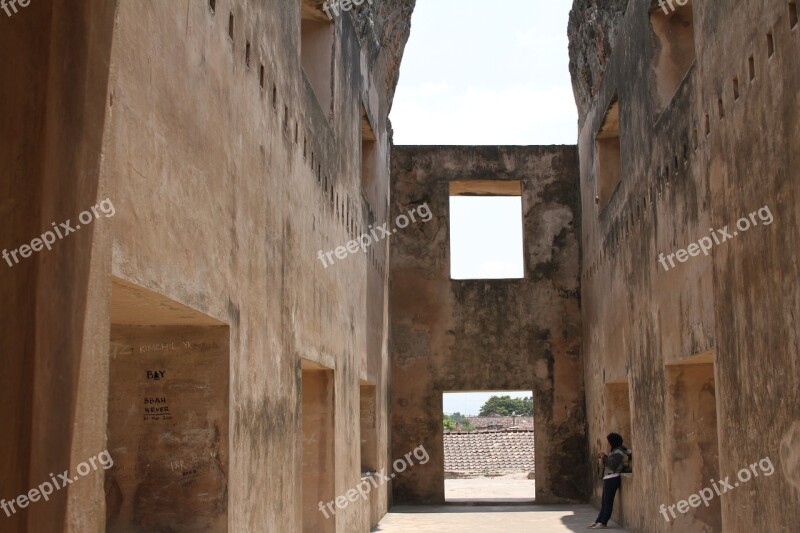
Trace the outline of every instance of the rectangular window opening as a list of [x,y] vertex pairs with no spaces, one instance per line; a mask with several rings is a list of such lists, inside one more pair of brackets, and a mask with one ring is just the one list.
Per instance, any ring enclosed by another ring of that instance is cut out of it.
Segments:
[[489,502],[528,503],[534,502],[536,497],[534,433],[534,403],[532,390],[518,390],[514,391],[449,392],[442,393],[445,496],[445,500],[450,503],[485,503]]
[[793,1],[788,3],[789,17],[789,21],[790,29],[795,29],[798,24],[798,14],[796,2]]
[[336,533],[336,519],[327,519],[319,509],[319,502],[328,502],[335,499],[335,402],[334,372],[312,361],[304,359],[301,362],[301,414],[302,434],[301,447],[302,469],[302,531],[311,531],[323,533]]
[[[111,392],[105,401],[108,414],[106,422],[107,448],[113,460],[113,468],[105,469],[107,523],[116,531],[172,531],[177,523],[186,531],[227,531],[230,460],[228,431],[231,406],[229,384],[230,353],[228,325],[149,289],[112,277],[108,381]],[[202,500],[197,497],[198,490],[204,493]]]
[[738,77],[734,77],[732,81],[733,87],[734,100],[738,100],[740,95],[739,92],[739,86]]
[[718,108],[719,116],[720,120],[724,118],[725,116],[723,99],[719,97],[718,102]]
[[334,34],[335,26],[325,13],[315,6],[313,0],[299,0],[301,20],[300,35],[300,56],[302,68],[326,117],[330,117],[332,113],[333,99],[333,74]]
[[[685,498],[691,481],[687,481],[685,473],[689,471],[696,473],[697,479],[719,479],[720,469],[719,459],[720,455],[716,405],[716,392],[713,353],[708,352],[691,356],[665,366],[666,388],[665,408],[664,412],[668,413],[665,457],[671,458],[667,464],[668,496],[680,499]],[[690,509],[685,519],[705,524],[712,531],[723,530],[720,498],[713,498],[709,505]]]
[[622,175],[620,131],[619,103],[616,95],[614,95],[595,139],[595,165],[596,187],[596,202],[601,210],[606,206],[620,183]]
[[265,87],[265,68],[263,64],[260,65],[259,76],[259,80],[260,88],[263,90]]
[[232,11],[231,11],[229,15],[229,24],[228,31],[229,37],[233,42],[234,38],[234,15]]
[[361,188],[362,192],[369,202],[375,204],[377,199],[378,192],[375,188],[376,178],[377,160],[376,137],[368,117],[365,109],[362,104],[361,111],[362,111],[361,128]]
[[250,50],[251,46],[249,41],[246,41],[245,54],[245,64],[247,69],[251,68],[250,67]]
[[[360,464],[360,479],[369,483],[371,479],[378,481],[375,475],[380,470],[379,457],[378,426],[377,422],[378,408],[375,385],[362,382],[360,389],[360,452],[361,459]],[[374,505],[380,494],[376,491],[369,491],[366,508],[370,514],[370,526],[377,523],[380,518],[378,514],[378,505]]]
[[516,180],[471,180],[467,181],[453,181],[449,183],[450,276],[452,280],[519,279],[524,278],[522,195],[521,181]]
[[767,33],[767,45],[768,57],[771,58],[774,54],[774,41],[772,33],[770,32],[771,33]]
[[656,56],[653,62],[653,66],[655,73],[658,109],[663,110],[670,102],[695,60],[695,49],[692,0],[683,6],[675,6],[674,10],[663,9],[657,5],[651,10],[650,19],[652,31],[656,38]]
[[756,75],[755,70],[755,64],[754,57],[752,54],[748,59],[749,80],[752,82],[755,78]]
[[209,7],[213,15],[216,11],[216,0],[209,0]]

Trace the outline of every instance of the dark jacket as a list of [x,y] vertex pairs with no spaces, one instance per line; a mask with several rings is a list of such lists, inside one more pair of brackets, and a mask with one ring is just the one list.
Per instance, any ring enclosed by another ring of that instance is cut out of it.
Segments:
[[[610,475],[623,473],[626,471],[631,471],[629,466],[632,459],[632,451],[621,444],[620,445],[612,449],[611,453],[603,457],[602,461],[604,466],[603,473],[604,478]],[[627,461],[628,465],[626,465],[626,457]]]
[[630,465],[632,461],[632,453],[630,449],[626,448],[623,444],[623,437],[617,433],[612,432],[607,436],[607,440],[612,448],[611,454],[603,457],[602,462],[604,467],[603,472],[603,477],[611,475],[617,475],[624,472],[631,472]]

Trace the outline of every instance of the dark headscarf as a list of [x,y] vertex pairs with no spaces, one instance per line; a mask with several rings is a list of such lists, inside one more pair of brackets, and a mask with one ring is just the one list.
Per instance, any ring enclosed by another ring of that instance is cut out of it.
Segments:
[[611,432],[607,437],[607,439],[612,448],[616,448],[622,445],[623,443],[623,439],[621,435]]

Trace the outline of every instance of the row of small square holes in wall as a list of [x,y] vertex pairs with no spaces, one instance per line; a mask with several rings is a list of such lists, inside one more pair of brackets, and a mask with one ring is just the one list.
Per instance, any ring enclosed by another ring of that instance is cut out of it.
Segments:
[[[326,173],[323,181],[320,161],[316,160],[315,154],[312,150],[310,161],[312,172],[316,174],[318,184],[322,185],[323,194],[329,198],[336,217],[351,237],[362,234],[363,228],[357,227],[357,223],[350,215],[355,212],[355,208],[347,195],[340,200],[339,192],[334,192],[334,187]],[[229,14],[228,32],[229,38],[234,41],[235,18],[232,10]],[[249,71],[251,64],[251,43],[246,39],[245,50],[245,66]],[[284,104],[283,130],[288,133],[289,129],[289,106]],[[261,89],[265,90],[265,68],[262,62],[259,68],[259,84]],[[277,111],[277,87],[273,82],[272,89],[272,108]],[[303,146],[303,159],[308,161],[308,137],[304,135]],[[294,135],[293,140],[296,145],[299,141],[299,121],[295,120]],[[209,7],[212,15],[216,15],[216,0],[209,0]],[[370,250],[373,265],[380,269],[374,253]]]
[[[620,243],[626,241],[630,232],[638,226],[632,223],[633,217],[629,212],[623,224],[625,235],[621,237],[612,229],[610,241],[610,249],[615,251],[619,249]],[[590,265],[585,274],[585,279],[591,279],[599,269],[601,263],[609,262],[611,254],[605,253],[608,247],[604,244],[600,250],[600,257]],[[788,21],[791,32],[798,29],[798,15],[796,2],[787,2]],[[667,164],[658,168],[659,185],[657,191],[658,199],[662,196],[663,186],[662,182],[666,182],[666,187],[670,186],[669,181],[662,181],[670,176],[670,166]],[[755,54],[750,54],[747,67],[749,82],[754,83],[756,79],[756,71]],[[775,54],[774,34],[770,30],[766,35],[767,59],[770,60]],[[732,84],[734,103],[740,99],[739,75],[732,77]],[[688,142],[683,142],[683,168],[687,167],[689,162]],[[695,153],[699,148],[698,130],[694,128],[692,132],[692,143]],[[719,121],[725,118],[723,100],[720,96],[717,103]],[[704,116],[705,137],[709,137],[711,132],[710,118],[708,113]],[[644,211],[646,211],[648,204],[652,205],[654,200],[653,188],[651,184],[649,199],[644,201]],[[680,173],[679,157],[674,154],[673,159],[675,176]],[[636,210],[636,222],[640,221],[640,215],[642,211],[642,200]]]
[[[796,1],[787,2],[788,20],[790,31],[796,31],[798,28],[798,14]],[[773,31],[769,30],[765,35],[765,42],[767,50],[767,60],[769,61],[774,55],[776,51]],[[748,58],[747,67],[747,71],[750,85],[754,83],[756,79],[756,70],[755,55],[751,54]],[[731,80],[731,85],[734,103],[740,99],[740,90],[739,77],[737,73]],[[720,95],[717,100],[717,118],[722,121],[725,116],[725,109],[723,97]],[[704,117],[704,132],[706,137],[710,136],[711,130],[711,125],[710,116],[707,112]],[[697,130],[693,129],[693,134],[695,145],[695,149],[697,149]]]

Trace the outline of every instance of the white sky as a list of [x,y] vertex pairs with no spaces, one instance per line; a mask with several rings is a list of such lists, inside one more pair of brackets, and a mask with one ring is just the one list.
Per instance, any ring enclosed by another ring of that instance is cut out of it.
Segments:
[[[411,34],[402,59],[400,77],[391,114],[395,145],[526,145],[575,144],[577,137],[577,114],[569,74],[567,23],[572,0],[533,1],[529,0],[502,0],[495,2],[472,0],[417,0],[411,23]],[[457,233],[451,233],[452,277],[456,279],[480,279],[522,277],[521,234],[509,230],[509,215],[517,216],[522,209],[501,202],[478,205],[466,201],[460,204],[451,203],[451,215],[470,222],[471,238],[460,238]],[[476,241],[479,234],[485,236],[490,244],[481,244]]]
[[521,197],[491,197],[451,196],[450,201],[450,235],[451,279],[485,279],[524,278],[523,259],[522,210]]
[[512,398],[519,398],[532,397],[532,391],[494,391],[490,392],[454,393],[443,393],[443,413],[448,414],[458,412],[466,416],[478,416],[481,406],[492,396],[509,396]]
[[529,0],[501,0],[497,2],[470,0],[418,0],[412,17],[411,34],[402,59],[400,77],[391,115],[395,144],[500,145],[575,144],[577,137],[577,113],[573,97],[568,68],[567,20],[572,0],[533,1]]

